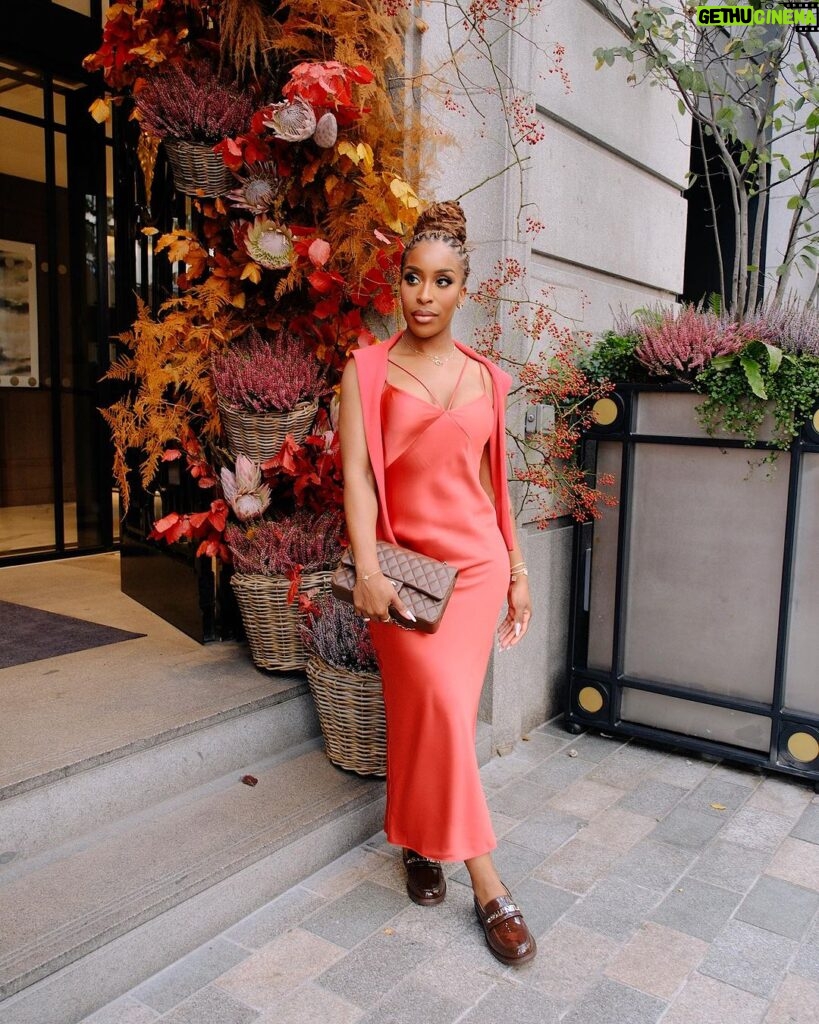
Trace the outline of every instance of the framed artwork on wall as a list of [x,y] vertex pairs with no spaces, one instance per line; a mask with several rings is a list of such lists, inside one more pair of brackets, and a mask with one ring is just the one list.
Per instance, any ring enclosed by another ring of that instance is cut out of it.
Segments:
[[36,282],[36,246],[32,244],[0,239],[0,387],[32,388],[39,386],[38,336]]

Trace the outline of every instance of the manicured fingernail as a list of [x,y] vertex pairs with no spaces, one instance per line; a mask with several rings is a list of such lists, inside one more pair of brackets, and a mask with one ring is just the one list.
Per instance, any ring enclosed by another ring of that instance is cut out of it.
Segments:
[[418,622],[416,617],[411,609],[407,609],[405,613],[405,617],[409,619],[409,620],[413,622]]
[[517,622],[516,624],[515,622],[515,635],[516,637],[520,636],[521,631],[522,627],[521,623]]

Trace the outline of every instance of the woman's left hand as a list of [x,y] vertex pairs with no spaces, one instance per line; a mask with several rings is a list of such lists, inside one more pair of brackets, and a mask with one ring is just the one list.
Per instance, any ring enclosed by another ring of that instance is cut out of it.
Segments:
[[500,626],[498,632],[499,647],[501,651],[505,650],[517,644],[526,634],[531,617],[531,602],[527,576],[520,576],[510,584],[508,595],[508,609],[507,614]]

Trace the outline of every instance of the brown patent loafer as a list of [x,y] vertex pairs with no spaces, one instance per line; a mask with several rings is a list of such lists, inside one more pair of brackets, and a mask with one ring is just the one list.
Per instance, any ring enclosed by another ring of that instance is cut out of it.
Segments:
[[403,860],[407,873],[407,891],[412,901],[421,906],[429,906],[437,904],[444,900],[446,893],[446,881],[440,863],[424,857],[414,851],[404,848],[403,853]]
[[475,896],[474,902],[476,913],[484,931],[487,943],[493,955],[501,962],[507,965],[521,964],[531,960],[536,955],[536,943],[525,922],[520,909],[506,889],[508,894],[492,900],[482,907]]

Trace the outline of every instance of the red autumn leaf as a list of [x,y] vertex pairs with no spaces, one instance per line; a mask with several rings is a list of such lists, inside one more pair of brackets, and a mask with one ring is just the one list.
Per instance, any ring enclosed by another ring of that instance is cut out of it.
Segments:
[[297,564],[289,570],[286,575],[291,581],[287,596],[287,603],[292,604],[296,599],[298,593],[298,589],[301,582],[303,565]]
[[374,79],[374,74],[364,65],[359,65],[349,69],[351,77],[357,82],[363,84],[370,84]]
[[338,272],[327,271],[318,269],[308,276],[308,280],[312,287],[320,294],[328,294],[335,287],[340,287],[344,285],[344,280]]
[[230,552],[226,545],[220,540],[218,536],[214,535],[203,540],[197,549],[196,556],[215,557],[225,564],[231,564],[231,558]]
[[162,457],[162,461],[175,461],[182,457],[182,451],[178,449],[166,449]]
[[251,164],[269,159],[271,155],[271,150],[269,145],[263,140],[251,135],[244,137],[246,140],[244,159],[247,164]]
[[244,161],[243,149],[237,140],[226,138],[213,147],[215,153],[221,156],[226,166],[232,170],[236,170],[240,169]]
[[340,295],[336,295],[316,303],[313,310],[314,315],[320,319],[329,319],[335,316],[339,312],[341,298]]
[[208,514],[208,518],[215,529],[220,532],[224,531],[227,521],[228,511],[228,507],[226,503],[223,499],[216,499],[211,504],[210,512]]
[[322,239],[316,238],[310,245],[307,253],[308,257],[315,267],[321,267],[329,260],[331,253],[331,248],[328,242]]
[[372,302],[373,306],[378,313],[382,315],[387,315],[393,312],[396,307],[396,298],[391,291],[381,290],[375,294]]
[[175,542],[184,537],[190,536],[190,524],[187,516],[181,516],[177,513],[172,513],[155,523],[149,535],[149,539],[163,540],[170,544]]
[[178,523],[180,519],[179,513],[169,513],[169,514],[156,521],[153,526],[152,533],[156,533],[159,535],[163,535],[170,529]]
[[242,783],[251,787],[255,786],[258,782],[257,778],[251,775],[247,774],[242,777],[241,780]]
[[208,523],[210,513],[206,511],[207,512],[193,513],[188,516],[192,530],[199,530]]
[[251,132],[257,135],[261,135],[268,130],[263,122],[271,118],[273,111],[272,105],[267,105],[259,110],[252,116],[250,124]]
[[270,459],[261,464],[262,471],[273,471],[282,470],[287,473],[292,473],[295,469],[295,456],[298,452],[298,447],[292,434],[287,434],[284,442],[278,453]]

